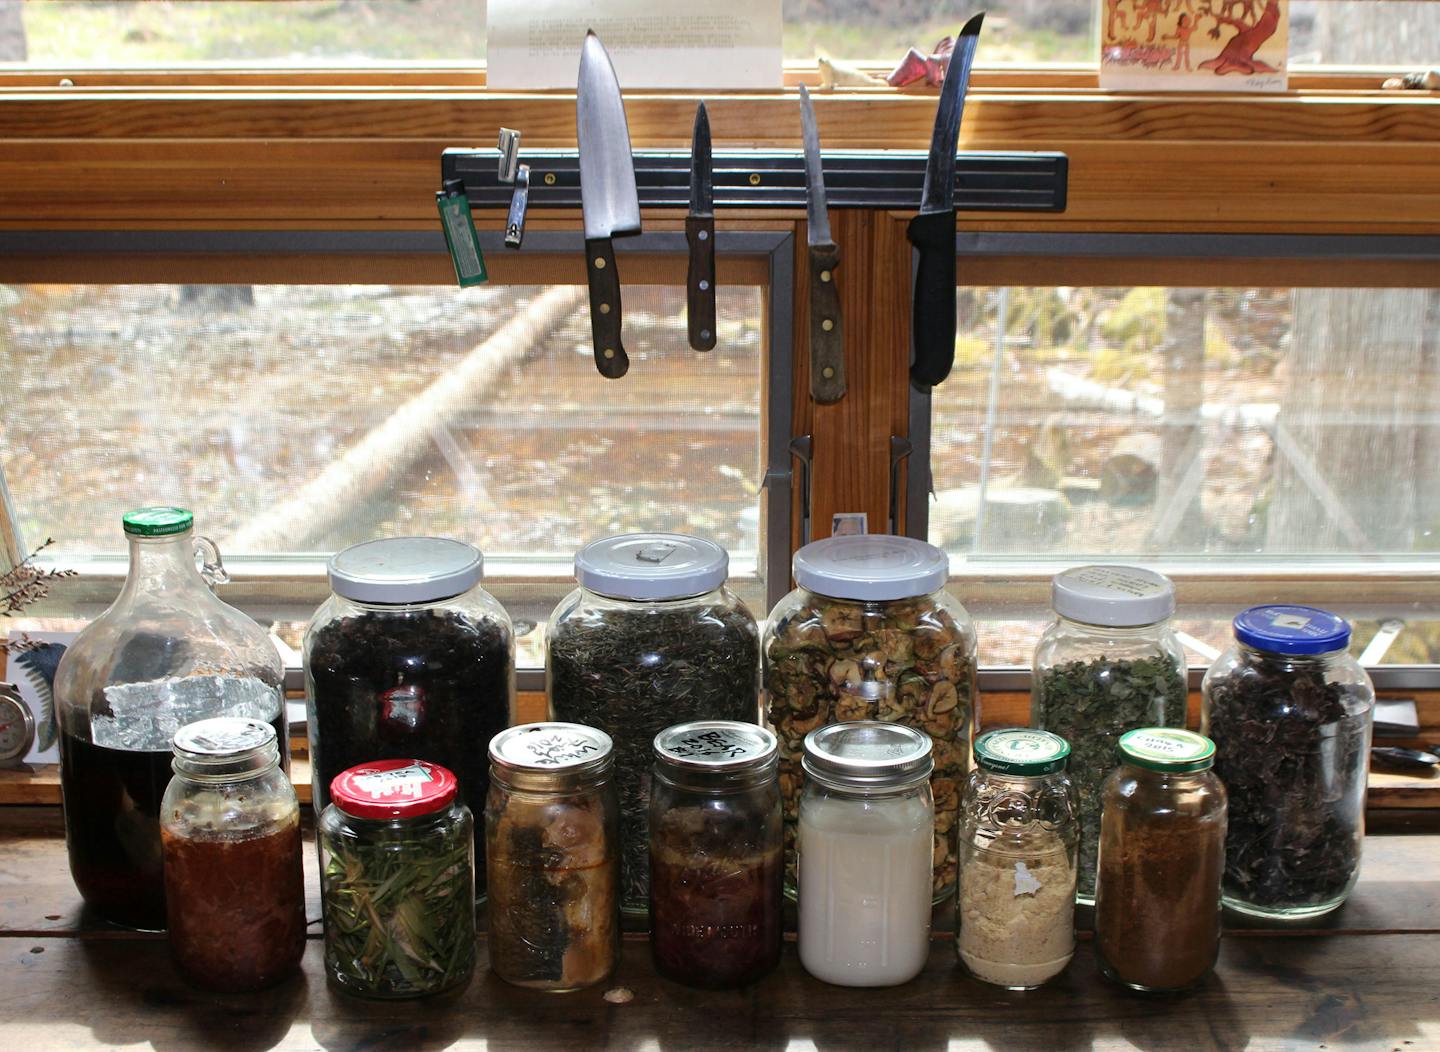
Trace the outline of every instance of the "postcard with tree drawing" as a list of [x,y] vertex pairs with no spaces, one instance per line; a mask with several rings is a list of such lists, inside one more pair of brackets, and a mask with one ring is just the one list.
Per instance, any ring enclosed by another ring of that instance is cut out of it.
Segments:
[[1102,44],[1100,82],[1104,88],[1210,91],[1281,91],[1286,89],[1288,0],[1099,0]]

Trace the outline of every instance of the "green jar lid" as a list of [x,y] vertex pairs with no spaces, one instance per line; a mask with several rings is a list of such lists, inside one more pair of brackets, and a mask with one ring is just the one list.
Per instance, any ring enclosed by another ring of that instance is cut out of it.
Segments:
[[1195,732],[1177,728],[1153,727],[1132,730],[1121,736],[1118,746],[1123,762],[1148,769],[1176,773],[1192,772],[1209,769],[1214,763],[1215,745],[1211,740]]
[[173,535],[185,532],[193,526],[193,513],[186,509],[170,506],[155,506],[133,510],[123,515],[123,529],[127,535],[147,537],[156,537]]
[[977,763],[987,770],[999,773],[1032,776],[1055,773],[1066,768],[1071,746],[1063,737],[1047,731],[1024,728],[1007,728],[988,732],[976,740],[975,751]]

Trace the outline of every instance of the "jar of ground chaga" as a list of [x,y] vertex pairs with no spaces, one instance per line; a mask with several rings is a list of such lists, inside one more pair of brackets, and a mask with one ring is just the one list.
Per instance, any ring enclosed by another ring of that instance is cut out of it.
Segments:
[[481,587],[482,555],[472,545],[441,538],[409,537],[372,541],[347,548],[330,559],[329,576],[333,594],[314,615],[306,631],[303,648],[314,807],[318,814],[328,804],[328,786],[338,774],[358,764],[391,759],[418,759],[444,767],[458,778],[460,800],[476,814],[483,808],[489,780],[484,744],[510,724],[514,699],[514,646],[512,622],[503,607]]
[[1202,728],[1217,748],[1215,768],[1230,793],[1230,814],[1224,884],[1225,904],[1245,914],[1268,918],[1293,918],[1320,915],[1343,904],[1359,873],[1375,694],[1368,675],[1348,650],[1350,627],[1341,617],[1311,607],[1275,605],[1248,609],[1234,619],[1235,645],[1212,665],[1203,682]]

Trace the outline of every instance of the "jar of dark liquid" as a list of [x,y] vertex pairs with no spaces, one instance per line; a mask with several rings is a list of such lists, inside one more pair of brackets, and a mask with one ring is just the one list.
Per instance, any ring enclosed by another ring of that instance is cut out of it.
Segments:
[[[107,920],[147,930],[162,930],[166,922],[160,821],[161,801],[171,777],[172,741],[181,726],[211,717],[232,716],[261,720],[275,728],[282,766],[288,767],[288,733],[281,689],[283,667],[278,653],[259,624],[214,597],[207,584],[226,580],[214,544],[192,534],[193,514],[182,508],[157,507],[128,512],[122,521],[130,550],[130,570],[119,598],[81,632],[60,661],[54,685],[60,734],[61,779],[70,870],[86,903]],[[204,576],[196,564],[197,554],[205,560]]]
[[740,986],[754,982],[777,966],[781,954],[783,829],[778,781],[778,740],[768,729],[732,721],[698,721],[669,727],[656,736],[650,810],[650,908],[653,959],[658,973],[687,985],[716,988]]

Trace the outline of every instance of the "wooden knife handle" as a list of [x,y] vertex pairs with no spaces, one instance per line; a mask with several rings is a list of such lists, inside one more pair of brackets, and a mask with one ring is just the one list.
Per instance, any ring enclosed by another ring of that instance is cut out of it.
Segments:
[[687,317],[689,344],[694,350],[707,351],[716,347],[715,245],[714,217],[689,216],[686,220],[686,235],[689,248],[689,261],[687,283]]
[[810,282],[809,295],[810,329],[810,394],[817,403],[828,404],[838,401],[846,392],[843,330],[836,272],[839,261],[839,249],[835,244],[809,246]]
[[586,239],[587,270],[595,363],[601,375],[611,379],[622,377],[628,370],[628,357],[621,341],[621,289],[611,238]]
[[956,279],[955,210],[917,215],[909,222],[906,235],[919,252],[912,302],[912,343],[914,350],[910,379],[917,387],[926,388],[939,384],[949,375],[954,361],[956,330]]

